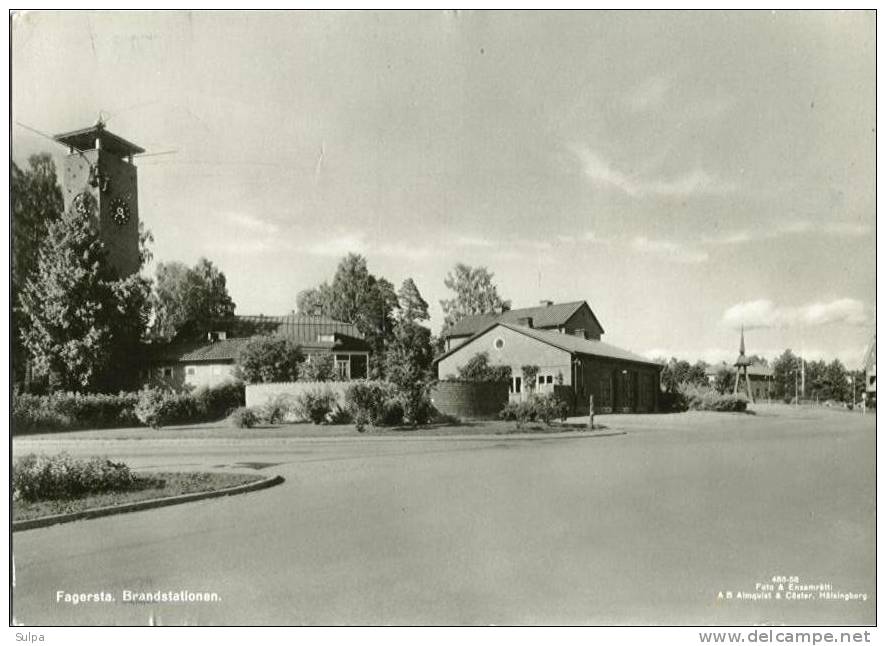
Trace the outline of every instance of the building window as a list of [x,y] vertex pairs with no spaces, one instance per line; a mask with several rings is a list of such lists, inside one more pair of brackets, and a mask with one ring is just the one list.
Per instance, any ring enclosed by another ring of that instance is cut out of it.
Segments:
[[350,357],[350,375],[351,379],[362,379],[366,378],[368,373],[367,364],[367,355],[352,354]]
[[504,347],[504,339],[500,337],[499,337],[495,339],[494,344],[495,349],[500,350]]
[[166,367],[162,368],[162,377],[165,378],[171,378],[173,375],[173,368],[171,367]]
[[193,366],[187,366],[186,370],[186,374],[190,376],[196,375],[195,374],[195,367]]
[[517,394],[521,393],[522,385],[522,378],[518,376],[512,378],[511,386],[509,392]]
[[546,378],[546,383],[549,384],[553,384],[553,375],[547,375]]
[[543,375],[538,375],[537,379],[538,385],[544,385],[545,383],[545,376]]
[[337,376],[341,380],[350,380],[350,355],[339,355],[335,355],[335,367]]

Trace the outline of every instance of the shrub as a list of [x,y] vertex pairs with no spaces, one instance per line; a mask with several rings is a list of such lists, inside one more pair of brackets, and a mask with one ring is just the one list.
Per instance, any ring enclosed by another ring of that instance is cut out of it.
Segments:
[[336,403],[332,411],[328,417],[329,424],[342,425],[353,423],[353,417],[346,407],[344,407],[340,404]]
[[363,432],[367,425],[372,426],[396,425],[402,423],[404,413],[402,404],[398,401],[393,387],[389,383],[378,381],[363,380],[350,383],[345,392],[345,406],[351,415],[359,432]]
[[201,386],[192,393],[199,418],[208,421],[225,418],[235,409],[245,405],[245,387],[242,381],[229,381],[213,387]]
[[260,422],[260,415],[252,408],[244,406],[234,409],[231,413],[228,419],[232,425],[238,428],[251,428]]
[[509,381],[511,378],[511,366],[489,366],[489,357],[487,352],[481,352],[473,356],[465,365],[458,368],[458,380],[477,382],[490,382]]
[[298,345],[286,338],[265,336],[252,339],[243,348],[240,354],[238,365],[239,374],[248,383],[276,382],[295,381],[298,376],[300,365],[304,358]]
[[138,392],[138,401],[135,407],[136,417],[145,425],[157,429],[172,423],[183,423],[199,419],[197,406],[193,397],[187,393],[177,393],[168,389],[152,388],[147,387]]
[[555,419],[566,420],[569,410],[569,404],[553,394],[531,395],[526,399],[518,402],[508,402],[499,414],[500,419],[516,421],[518,428],[522,428],[527,422],[539,421],[549,426]]
[[305,418],[316,424],[323,424],[332,411],[337,402],[337,398],[336,394],[327,388],[314,388],[298,394],[295,398],[295,407],[301,417]]
[[333,354],[316,354],[311,356],[309,360],[302,364],[299,374],[299,381],[317,382],[335,381],[339,378],[335,368],[335,360]]
[[36,395],[24,393],[14,393],[12,404],[13,432],[72,430],[82,428],[104,428],[118,426],[132,426],[138,423],[134,413],[137,397],[137,393],[101,394],[60,393],[48,395]]
[[13,466],[13,496],[15,500],[33,501],[57,499],[68,499],[90,494],[123,491],[135,488],[139,484],[139,480],[125,464],[112,462],[104,458],[75,459],[65,453],[53,456],[30,454],[19,458]]
[[685,396],[680,392],[660,392],[658,401],[659,405],[659,410],[663,412],[683,412],[688,410],[688,403]]
[[296,407],[292,397],[286,394],[279,394],[270,398],[266,402],[256,409],[256,412],[264,423],[273,424],[277,424],[285,422],[292,418]]
[[431,400],[430,392],[433,382],[429,380],[419,380],[403,385],[393,384],[393,390],[401,408],[401,421],[405,420],[413,426],[426,424],[432,416],[434,410]]
[[678,391],[685,399],[687,405],[690,410],[712,411],[719,412],[744,412],[747,408],[748,400],[744,395],[720,394],[715,389],[691,384],[681,384]]

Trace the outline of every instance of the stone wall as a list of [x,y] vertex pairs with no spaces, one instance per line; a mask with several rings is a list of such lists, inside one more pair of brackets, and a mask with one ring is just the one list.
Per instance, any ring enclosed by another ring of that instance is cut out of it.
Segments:
[[437,382],[431,393],[431,398],[435,407],[442,413],[464,419],[496,418],[499,412],[507,404],[509,387],[507,382],[469,382],[450,380]]

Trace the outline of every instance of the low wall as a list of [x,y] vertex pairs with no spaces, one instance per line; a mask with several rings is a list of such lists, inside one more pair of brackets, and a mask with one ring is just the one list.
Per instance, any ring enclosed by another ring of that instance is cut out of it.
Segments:
[[508,402],[508,396],[509,386],[507,382],[469,382],[444,380],[436,383],[431,392],[432,404],[442,413],[465,419],[472,419],[495,418],[502,409]]
[[282,395],[294,397],[304,392],[317,389],[329,390],[335,393],[341,405],[344,401],[344,393],[350,382],[302,382],[283,382],[246,384],[245,391],[246,406],[250,407],[259,406],[276,397]]

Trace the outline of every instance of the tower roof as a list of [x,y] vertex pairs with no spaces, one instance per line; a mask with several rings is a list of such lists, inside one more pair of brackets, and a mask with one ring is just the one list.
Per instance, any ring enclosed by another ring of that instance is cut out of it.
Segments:
[[145,152],[144,149],[108,131],[101,122],[90,127],[56,135],[54,139],[63,144],[81,150],[94,150],[96,139],[100,139],[102,149],[122,157]]
[[741,331],[741,336],[739,354],[734,365],[737,367],[748,367],[751,363],[750,359],[745,355],[745,344],[743,330],[743,325]]

